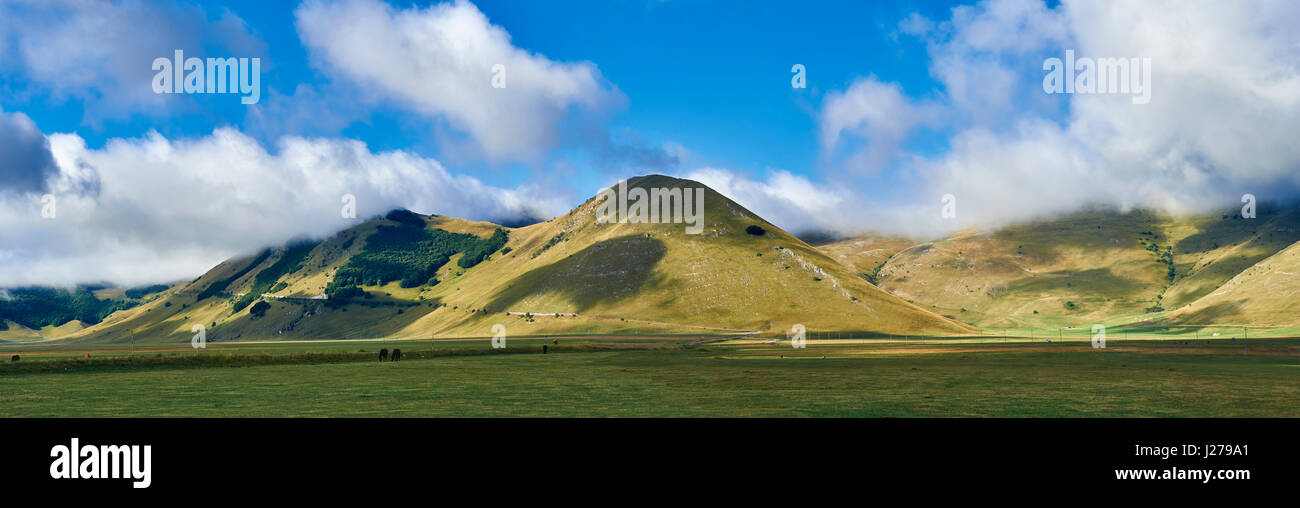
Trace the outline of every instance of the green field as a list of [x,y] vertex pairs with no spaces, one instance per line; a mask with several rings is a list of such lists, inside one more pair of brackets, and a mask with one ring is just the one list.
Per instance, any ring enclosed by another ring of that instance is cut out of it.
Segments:
[[[815,416],[923,417],[1003,416],[1008,417],[1297,417],[1300,410],[1300,339],[1250,340],[1248,355],[1241,340],[1112,340],[1103,351],[1080,342],[1046,343],[1026,339],[886,342],[810,340],[807,350],[793,350],[788,343],[746,339],[687,345],[685,338],[583,338],[511,339],[508,351],[493,351],[486,340],[430,341],[347,341],[215,344],[198,353],[185,346],[135,349],[82,346],[4,346],[6,363],[0,366],[0,417],[90,417],[473,416],[792,417]],[[376,363],[375,350],[400,346],[407,358],[400,363]],[[6,362],[15,352],[24,356],[18,363]],[[553,350],[540,355],[543,342]]]

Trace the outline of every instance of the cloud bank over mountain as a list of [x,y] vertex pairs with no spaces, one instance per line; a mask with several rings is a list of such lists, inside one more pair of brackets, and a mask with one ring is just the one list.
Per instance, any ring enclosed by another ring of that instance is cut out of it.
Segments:
[[[1201,2],[1063,2],[1053,10],[1036,0],[993,0],[953,9],[949,18],[931,20],[915,14],[899,21],[899,37],[915,37],[924,43],[937,90],[913,90],[868,75],[824,96],[817,114],[824,147],[834,162],[822,171],[826,183],[778,171],[759,181],[737,170],[726,180],[737,189],[765,189],[752,202],[740,201],[760,212],[769,207],[777,224],[811,225],[847,233],[872,229],[931,236],[966,226],[993,225],[1075,210],[1091,204],[1155,208],[1175,212],[1196,212],[1236,204],[1245,192],[1264,200],[1291,200],[1300,194],[1300,144],[1293,141],[1300,128],[1300,33],[1290,27],[1300,16],[1300,3],[1280,1],[1241,3]],[[1134,105],[1127,95],[1049,95],[1042,90],[1044,58],[1061,58],[1067,49],[1092,58],[1151,58],[1151,103]],[[934,153],[908,152],[905,142],[936,118],[942,119],[944,149]],[[888,166],[909,179],[883,186],[844,176],[862,172],[873,174]],[[957,218],[949,221],[939,216],[943,194],[957,197]],[[828,211],[826,202],[845,204]]]
[[[548,217],[565,212],[573,197],[526,185],[508,189],[489,186],[472,177],[450,173],[440,162],[403,151],[373,152],[360,141],[345,139],[284,137],[273,152],[237,130],[225,128],[198,139],[168,139],[155,132],[139,138],[113,140],[102,149],[88,149],[83,139],[74,134],[49,135],[49,148],[60,172],[48,180],[55,199],[54,218],[43,218],[41,192],[0,193],[0,286],[63,285],[100,281],[129,284],[188,279],[231,256],[249,252],[299,236],[322,237],[398,206],[421,212],[497,221],[524,216]],[[355,196],[356,218],[343,218],[344,195]]]

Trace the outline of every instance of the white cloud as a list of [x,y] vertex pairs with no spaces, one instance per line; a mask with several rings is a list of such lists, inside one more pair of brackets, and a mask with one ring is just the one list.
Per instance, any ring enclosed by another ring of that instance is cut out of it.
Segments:
[[[329,72],[341,75],[370,91],[386,97],[427,116],[448,122],[452,128],[467,133],[485,157],[491,161],[535,160],[562,141],[561,125],[573,114],[599,116],[623,103],[623,95],[606,82],[594,64],[557,62],[514,46],[507,31],[493,24],[472,3],[461,1],[422,8],[398,9],[375,0],[307,1],[295,11],[299,34],[314,60]],[[505,88],[493,88],[494,65],[504,65]]]
[[929,34],[935,27],[935,23],[931,20],[914,12],[900,22],[898,27],[900,32],[908,35],[917,36],[924,36]]
[[845,137],[865,140],[867,147],[854,147],[842,165],[856,173],[874,174],[885,168],[900,152],[900,144],[913,129],[937,120],[939,111],[932,105],[912,101],[906,97],[898,84],[881,82],[874,77],[856,79],[844,92],[833,91],[826,94],[818,120],[822,147],[828,153],[835,153]]
[[[189,4],[164,2],[112,2],[104,0],[65,1],[19,1],[0,3],[0,42],[13,35],[12,47],[0,46],[0,71],[20,72],[23,80],[38,85],[40,90],[59,100],[80,99],[84,103],[86,122],[94,124],[105,118],[120,118],[135,113],[164,116],[174,108],[194,107],[184,96],[154,94],[151,84],[154,73],[150,65],[155,58],[171,56],[176,49],[186,50],[190,56],[202,56],[201,49],[219,47],[232,53],[212,56],[259,56],[265,53],[265,44],[250,33],[244,21],[227,10],[212,18],[202,8]],[[270,62],[264,60],[262,70],[269,70]]]
[[57,197],[56,219],[40,219],[41,203],[35,194],[0,196],[0,287],[30,284],[55,285],[107,281],[125,285],[193,278],[228,257],[283,243],[296,235],[325,236],[356,222],[341,218],[342,195],[356,195],[359,220],[401,206],[420,212],[478,219],[501,219],[526,215],[551,217],[567,210],[569,199],[535,187],[504,189],[487,186],[475,178],[451,174],[437,161],[402,151],[374,153],[358,140],[283,137],[274,153],[240,131],[224,128],[197,139],[170,140],[154,132],[140,138],[110,140],[103,149],[88,149],[83,139],[74,134],[49,135],[51,149],[60,170],[52,191]]
[[769,172],[767,181],[755,180],[731,170],[708,167],[703,167],[687,174],[682,177],[704,184],[785,230],[795,233],[830,228],[841,219],[842,206],[853,197],[841,193],[819,188],[806,178],[783,170],[776,170]]

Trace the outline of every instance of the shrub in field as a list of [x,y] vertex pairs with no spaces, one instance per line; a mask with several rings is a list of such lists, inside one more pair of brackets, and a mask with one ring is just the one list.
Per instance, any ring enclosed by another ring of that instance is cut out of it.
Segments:
[[565,232],[561,232],[552,238],[536,251],[532,252],[531,258],[535,258],[553,246],[567,239]]

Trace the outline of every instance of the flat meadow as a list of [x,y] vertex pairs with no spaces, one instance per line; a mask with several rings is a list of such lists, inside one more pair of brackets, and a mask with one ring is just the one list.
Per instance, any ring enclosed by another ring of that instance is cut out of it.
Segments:
[[[506,350],[493,350],[486,339],[460,340],[267,342],[214,344],[201,352],[185,345],[139,348],[78,346],[4,347],[6,363],[0,365],[0,416],[11,417],[1298,417],[1300,409],[1300,339],[1251,340],[1248,353],[1239,340],[1142,340],[1113,342],[1105,349],[1094,349],[1086,342],[888,341],[810,340],[807,349],[794,349],[784,341],[721,338],[703,343],[675,337],[567,337],[512,339]],[[402,348],[401,362],[377,362],[377,350]],[[7,361],[12,354],[23,355],[19,362]]]

